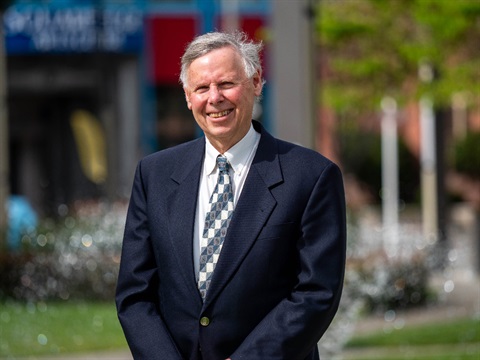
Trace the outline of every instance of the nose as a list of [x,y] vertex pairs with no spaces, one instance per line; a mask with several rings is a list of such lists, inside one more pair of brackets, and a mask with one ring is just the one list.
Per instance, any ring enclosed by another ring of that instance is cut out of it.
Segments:
[[212,84],[210,87],[209,91],[209,95],[208,99],[210,103],[217,103],[222,101],[223,100],[223,96],[222,92],[218,87],[217,85]]

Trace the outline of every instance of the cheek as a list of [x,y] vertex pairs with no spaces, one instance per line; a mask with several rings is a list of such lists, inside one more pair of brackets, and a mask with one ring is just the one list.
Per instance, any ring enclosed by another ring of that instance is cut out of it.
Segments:
[[250,96],[248,96],[244,95],[238,99],[238,103],[242,104],[241,105],[242,111],[249,111],[253,106],[253,102]]
[[189,102],[188,103],[189,109],[195,112],[198,112],[200,110],[201,104],[201,103],[197,101],[193,98],[190,98]]
[[247,97],[244,94],[240,93],[236,93],[228,98],[228,101],[232,104],[234,104],[237,108],[238,109],[243,110],[244,106],[245,106],[247,101]]

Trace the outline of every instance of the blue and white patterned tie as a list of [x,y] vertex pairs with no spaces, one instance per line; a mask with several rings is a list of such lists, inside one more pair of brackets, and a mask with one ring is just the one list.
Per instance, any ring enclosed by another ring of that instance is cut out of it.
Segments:
[[201,240],[200,266],[198,286],[202,299],[205,299],[216,264],[218,260],[234,208],[233,199],[233,192],[232,185],[229,173],[229,165],[225,156],[219,155],[217,158],[217,165],[219,169],[219,174],[216,186],[210,199],[211,209],[206,215],[204,231]]

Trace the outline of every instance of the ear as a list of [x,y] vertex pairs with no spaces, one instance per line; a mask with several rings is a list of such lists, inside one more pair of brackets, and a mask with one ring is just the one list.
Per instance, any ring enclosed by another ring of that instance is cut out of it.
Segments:
[[186,100],[188,109],[191,110],[192,110],[192,105],[189,99],[190,97],[190,93],[185,87],[184,90],[185,98]]
[[258,70],[254,75],[252,79],[253,80],[254,90],[255,96],[260,96],[262,91],[263,86],[262,75],[261,70]]

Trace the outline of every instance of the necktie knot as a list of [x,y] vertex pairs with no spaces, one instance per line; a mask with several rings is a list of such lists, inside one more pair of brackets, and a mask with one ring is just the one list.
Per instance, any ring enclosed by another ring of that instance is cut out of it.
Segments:
[[229,164],[227,159],[225,156],[221,155],[219,155],[216,160],[220,173],[223,173],[228,172],[229,168]]

